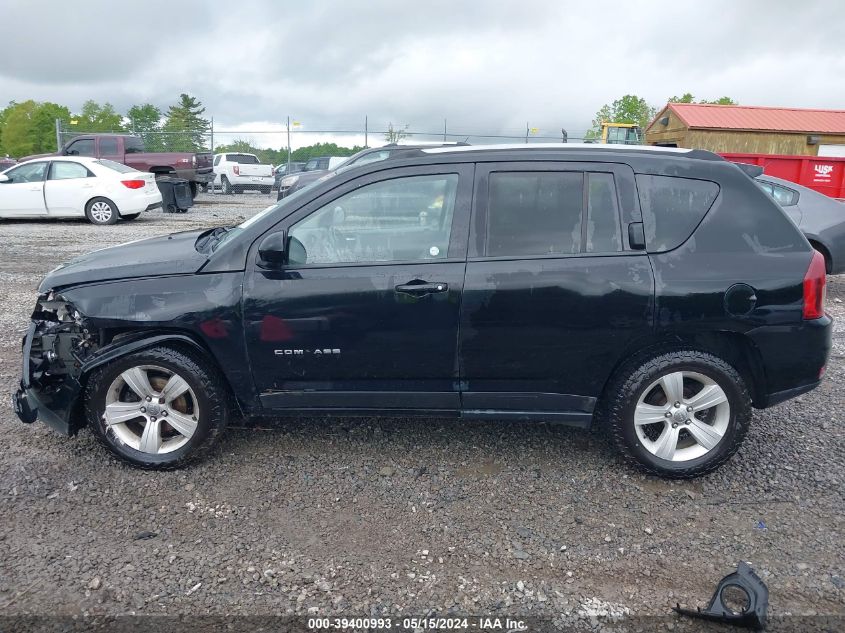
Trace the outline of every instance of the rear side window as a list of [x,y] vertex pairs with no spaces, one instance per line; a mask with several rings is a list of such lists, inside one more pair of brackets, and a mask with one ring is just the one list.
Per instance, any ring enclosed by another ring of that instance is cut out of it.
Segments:
[[99,138],[99,147],[100,155],[107,156],[113,156],[118,154],[118,144],[116,138]]
[[647,248],[649,252],[658,252],[671,250],[683,243],[690,236],[709,210],[719,193],[719,187],[715,182],[676,177],[645,175],[636,175],[640,203],[642,210]]
[[581,249],[581,233],[583,206],[583,174],[578,172],[499,172],[490,174],[486,252],[487,256],[523,256],[578,253]]
[[61,180],[87,178],[93,176],[87,168],[79,163],[63,161],[56,161],[52,163],[49,178],[51,180]]
[[124,150],[126,154],[135,153],[144,153],[145,149],[144,144],[141,138],[137,137],[124,137]]
[[219,165],[220,161],[221,161],[222,155],[219,155],[215,156],[213,164],[215,166]]
[[622,250],[621,235],[616,189],[613,175],[609,173],[588,173],[588,209],[586,231],[586,252],[595,253],[606,252],[616,252]]
[[788,188],[766,181],[756,180],[757,185],[783,207],[797,205],[799,196],[798,192]]

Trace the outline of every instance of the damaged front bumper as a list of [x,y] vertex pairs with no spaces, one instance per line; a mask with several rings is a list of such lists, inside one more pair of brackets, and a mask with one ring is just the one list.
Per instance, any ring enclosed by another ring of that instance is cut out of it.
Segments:
[[85,424],[81,415],[75,415],[77,402],[82,386],[79,380],[84,362],[98,346],[95,338],[86,327],[83,317],[67,302],[59,296],[48,293],[40,297],[28,328],[22,342],[22,374],[19,388],[12,397],[14,410],[23,423],[33,423],[37,418],[64,435],[73,435]]

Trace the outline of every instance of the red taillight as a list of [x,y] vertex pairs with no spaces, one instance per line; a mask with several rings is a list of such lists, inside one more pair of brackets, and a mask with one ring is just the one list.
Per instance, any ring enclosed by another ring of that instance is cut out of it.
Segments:
[[824,257],[820,252],[814,250],[812,259],[803,281],[803,319],[808,320],[821,318],[824,314],[824,303],[826,284],[826,269]]
[[234,175],[239,175],[239,167],[238,165],[234,165],[233,167],[233,171]]
[[120,182],[129,189],[138,189],[143,188],[146,184],[146,180],[124,180]]

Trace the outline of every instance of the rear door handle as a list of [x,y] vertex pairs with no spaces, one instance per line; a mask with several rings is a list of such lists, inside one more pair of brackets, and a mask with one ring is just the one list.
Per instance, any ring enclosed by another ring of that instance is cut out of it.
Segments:
[[441,282],[426,282],[422,280],[413,280],[413,281],[395,286],[395,291],[419,297],[434,293],[445,292],[448,290],[448,284]]

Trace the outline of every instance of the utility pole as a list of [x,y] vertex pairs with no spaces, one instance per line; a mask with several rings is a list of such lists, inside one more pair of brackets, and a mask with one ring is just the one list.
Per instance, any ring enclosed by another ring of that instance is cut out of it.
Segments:
[[368,117],[369,116],[365,115],[365,127],[364,131],[365,135],[365,141],[364,148],[368,148]]
[[447,142],[447,121],[444,117],[443,137],[443,143]]
[[530,130],[528,121],[527,123],[526,121],[526,126],[525,143],[528,144],[528,139]]
[[61,150],[62,146],[61,127],[61,122],[59,118],[55,118],[55,127],[57,147],[57,151]]
[[213,154],[214,148],[214,120],[212,115],[210,122],[210,150]]
[[290,130],[290,118],[288,115],[287,120],[287,148],[288,152],[287,161],[287,168],[286,173],[290,174],[291,153]]

